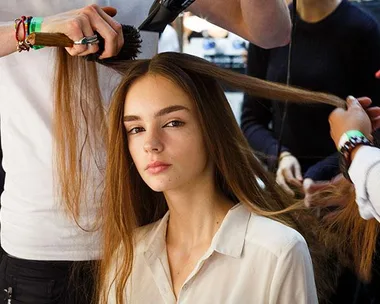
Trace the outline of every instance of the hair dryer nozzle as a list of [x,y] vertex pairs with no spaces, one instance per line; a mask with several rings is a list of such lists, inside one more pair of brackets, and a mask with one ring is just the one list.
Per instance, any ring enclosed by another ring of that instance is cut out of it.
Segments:
[[157,32],[162,32],[168,24],[175,20],[181,12],[182,12],[196,0],[156,0],[152,5],[148,16],[139,27],[139,30]]

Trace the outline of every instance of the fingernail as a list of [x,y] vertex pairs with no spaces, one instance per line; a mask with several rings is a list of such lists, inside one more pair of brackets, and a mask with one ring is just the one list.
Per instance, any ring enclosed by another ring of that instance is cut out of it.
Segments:
[[346,102],[352,105],[360,105],[359,101],[354,97],[352,96],[348,96],[348,102]]

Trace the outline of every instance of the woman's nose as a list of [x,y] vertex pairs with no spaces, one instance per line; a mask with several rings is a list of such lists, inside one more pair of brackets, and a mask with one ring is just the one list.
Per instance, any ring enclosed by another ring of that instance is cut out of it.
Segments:
[[163,144],[157,133],[156,132],[149,135],[144,144],[144,150],[147,152],[159,153],[160,152],[163,150]]

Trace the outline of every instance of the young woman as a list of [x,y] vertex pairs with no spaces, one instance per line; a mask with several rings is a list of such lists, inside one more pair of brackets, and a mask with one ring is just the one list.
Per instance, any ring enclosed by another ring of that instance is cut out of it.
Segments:
[[[112,89],[114,74],[104,70],[96,71],[95,66],[73,64],[85,55],[97,52],[97,45],[76,45],[60,52],[72,59],[60,62],[56,83],[58,89],[51,90],[55,55],[49,48],[26,51],[30,48],[24,43],[25,29],[21,16],[45,17],[34,19],[37,31],[63,33],[75,41],[98,32],[106,41],[102,58],[108,58],[118,53],[123,44],[120,21],[137,26],[147,17],[152,1],[128,0],[56,0],[20,0],[16,1],[0,1],[0,88],[1,138],[3,157],[2,163],[6,172],[5,188],[1,198],[1,245],[5,252],[0,265],[0,290],[5,301],[28,303],[90,303],[81,287],[91,291],[92,286],[88,269],[93,260],[101,259],[99,243],[101,233],[94,228],[99,206],[96,202],[96,194],[103,176],[98,160],[93,161],[93,155],[101,152],[101,136],[97,136],[103,114],[103,105],[108,103],[108,94]],[[285,44],[288,38],[291,25],[287,8],[281,0],[259,1],[223,1],[223,5],[215,5],[213,0],[198,0],[189,9],[195,13],[209,17],[216,23],[266,47]],[[158,33],[143,33],[144,40],[141,50],[144,58],[150,58],[156,51]],[[86,81],[86,77],[100,76],[98,87]],[[72,268],[84,269],[77,275],[71,275]],[[111,18],[116,12],[115,8],[100,9],[105,6],[117,7],[116,19]],[[274,17],[274,21],[269,27],[266,19]],[[227,18],[225,14],[226,5],[231,13]],[[73,87],[65,87],[65,78]],[[100,96],[105,97],[102,105]],[[251,17],[254,10],[256,18]]]
[[[173,53],[162,53],[149,60],[135,61],[126,69],[124,78],[115,93],[111,107],[110,140],[106,177],[104,232],[104,253],[99,275],[99,303],[317,303],[313,267],[305,240],[293,227],[309,238],[312,222],[305,229],[299,220],[305,214],[278,213],[294,202],[283,192],[257,161],[236,122],[218,80],[260,96],[270,96],[284,99],[326,101],[338,106],[343,104],[340,99],[290,88],[222,70],[203,60],[189,55]],[[315,260],[314,265],[317,272],[320,262]],[[265,186],[265,190],[259,185],[258,178]]]

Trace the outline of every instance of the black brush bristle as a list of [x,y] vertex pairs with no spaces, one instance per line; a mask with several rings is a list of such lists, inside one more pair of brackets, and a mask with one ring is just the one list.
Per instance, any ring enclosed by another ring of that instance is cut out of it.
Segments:
[[98,52],[90,55],[86,56],[86,60],[95,61],[99,63],[104,65],[111,64],[118,61],[122,61],[136,59],[138,54],[140,53],[140,49],[142,41],[140,35],[139,30],[132,26],[128,25],[122,25],[122,28],[124,40],[124,44],[120,51],[116,56],[104,59],[99,59],[99,55],[100,56],[104,50],[104,39],[97,33],[99,40],[99,45],[98,43],[99,48]]

